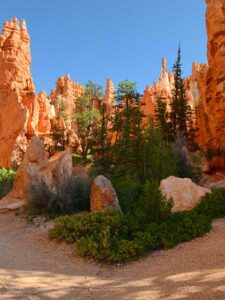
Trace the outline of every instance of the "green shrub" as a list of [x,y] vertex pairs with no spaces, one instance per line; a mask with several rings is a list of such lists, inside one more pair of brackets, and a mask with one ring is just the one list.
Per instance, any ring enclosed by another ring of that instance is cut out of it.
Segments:
[[62,216],[56,219],[55,222],[54,228],[49,231],[50,237],[54,239],[63,240],[73,243],[77,241],[83,237],[86,237],[101,234],[103,234],[99,232],[106,230],[104,229],[109,228],[112,235],[116,236],[119,228],[120,228],[121,232],[125,229],[119,226],[123,223],[123,217],[121,213],[117,212],[107,212],[103,213],[99,212],[92,212],[90,213],[86,212],[79,215],[71,216]]
[[171,145],[164,141],[163,134],[159,128],[154,128],[150,123],[149,127],[146,131],[145,136],[145,141],[141,144],[140,164],[139,162],[140,168],[140,172],[141,178],[144,178],[145,180],[156,181],[159,183],[161,180],[166,178],[172,175],[175,176],[177,175],[177,171],[176,158],[174,150]]
[[145,229],[134,230],[129,227],[130,222],[126,216],[118,212],[93,213],[85,213],[81,215],[59,217],[56,221],[54,226],[49,232],[50,238],[75,244],[75,252],[81,256],[92,258],[96,260],[112,263],[124,263],[133,260],[142,255],[151,251],[159,249],[172,247],[179,243],[184,242],[203,235],[211,229],[211,220],[209,217],[198,215],[194,212],[182,213],[176,213],[160,224],[152,223],[145,227]]
[[89,210],[90,204],[89,198],[90,184],[86,179],[82,178],[67,177],[65,176],[61,181],[61,182],[57,184],[56,191],[51,191],[44,181],[36,178],[35,182],[30,183],[28,190],[28,209],[30,213],[35,214],[40,214],[47,213],[45,214],[55,215],[70,214],[76,211]]
[[211,218],[207,217],[208,216],[199,215],[193,211],[189,212],[181,212],[173,214],[166,222],[159,225],[160,236],[161,238],[160,243],[163,248],[170,248],[180,243],[185,242],[198,237],[202,236],[206,233],[211,229],[211,222],[212,224]]
[[122,180],[120,179],[113,179],[112,181],[116,191],[122,211],[125,213],[127,213],[133,209],[136,209],[137,204],[137,200],[139,197],[141,190],[141,184],[139,183],[137,178],[128,173],[126,173],[126,174]]
[[173,204],[172,200],[167,200],[161,193],[156,182],[154,182],[146,181],[143,187],[143,191],[140,197],[139,204],[140,202],[140,207],[143,207],[143,211],[146,217],[146,223],[158,222],[162,222],[162,221],[167,219],[171,214],[171,210],[173,206]]
[[10,169],[1,168],[0,171],[0,199],[4,197],[11,189],[13,184],[14,178],[16,174],[17,173]]
[[219,188],[221,189],[215,189],[211,192],[213,193],[208,193],[204,196],[202,201],[201,202],[195,209],[195,211],[199,214],[205,215],[210,217],[212,218],[216,218],[225,216],[225,189],[223,188]]

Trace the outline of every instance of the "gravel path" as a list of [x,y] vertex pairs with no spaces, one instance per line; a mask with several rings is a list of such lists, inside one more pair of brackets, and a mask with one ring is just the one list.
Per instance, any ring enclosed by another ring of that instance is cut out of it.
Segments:
[[121,268],[111,268],[98,265],[73,256],[72,248],[65,245],[49,241],[47,237],[47,227],[39,226],[35,227],[27,224],[22,219],[11,214],[0,215],[0,300],[19,299],[25,300],[30,299],[35,300],[39,299],[86,300],[96,300],[107,299],[111,300],[136,299],[156,300],[173,299],[189,299],[194,300],[225,299],[225,219],[215,220],[213,230],[205,237],[180,245],[172,250],[161,251]]

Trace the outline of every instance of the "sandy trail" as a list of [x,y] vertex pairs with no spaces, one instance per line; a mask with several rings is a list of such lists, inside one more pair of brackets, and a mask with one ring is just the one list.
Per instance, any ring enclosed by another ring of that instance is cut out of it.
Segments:
[[159,300],[170,299],[205,299],[225,299],[225,219],[215,220],[213,230],[205,237],[180,245],[172,250],[161,251],[121,268],[111,268],[98,265],[73,256],[72,248],[65,245],[49,241],[47,237],[47,227],[35,227],[27,224],[22,219],[11,214],[0,215],[0,299],[30,299],[34,300],[39,299],[66,299],[90,299],[94,300],[105,299],[155,299]]

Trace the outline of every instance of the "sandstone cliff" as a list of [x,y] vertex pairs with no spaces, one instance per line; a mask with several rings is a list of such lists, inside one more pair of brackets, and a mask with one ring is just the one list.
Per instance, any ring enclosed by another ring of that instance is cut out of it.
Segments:
[[200,147],[205,150],[210,149],[225,149],[225,4],[224,0],[206,0],[207,4],[206,20],[208,39],[208,47],[207,45],[209,67],[203,71],[199,85],[200,85],[200,100],[196,112],[197,123],[199,130],[198,142]]

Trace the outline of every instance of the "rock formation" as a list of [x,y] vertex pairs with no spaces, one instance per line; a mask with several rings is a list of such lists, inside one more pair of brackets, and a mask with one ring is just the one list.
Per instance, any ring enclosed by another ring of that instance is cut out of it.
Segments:
[[[157,97],[161,97],[161,99],[165,101],[167,105],[167,110],[170,111],[170,104],[172,100],[173,91],[174,85],[174,77],[173,73],[169,72],[166,67],[166,60],[164,56],[162,59],[162,64],[159,78],[156,83],[152,86],[147,85],[141,100],[141,104],[143,113],[147,116],[154,116],[155,112],[156,101]],[[207,65],[200,65],[194,62],[192,70],[193,71],[192,75],[184,80],[184,84],[186,88],[186,93],[188,104],[194,109],[199,102],[200,94],[203,89],[204,91],[204,80],[201,80],[204,73],[207,68]]]
[[51,101],[54,105],[56,113],[57,115],[62,105],[65,107],[65,112],[67,116],[67,123],[66,125],[68,129],[72,129],[75,133],[76,131],[76,126],[73,121],[73,111],[75,107],[75,100],[79,97],[84,93],[84,87],[81,85],[71,80],[69,73],[67,76],[59,78],[56,83],[56,88],[51,92],[50,97]]
[[26,136],[27,134],[31,135],[36,133],[37,119],[35,115],[36,104],[37,104],[34,87],[30,71],[31,56],[30,55],[30,40],[24,20],[20,27],[18,21],[15,17],[14,19],[4,24],[2,34],[0,37],[0,118],[0,143],[1,147],[0,164],[1,167],[7,167],[11,165],[13,161],[18,159],[21,154],[25,151],[27,142]]
[[0,167],[9,167],[21,160],[23,157],[27,147],[28,141],[32,136],[38,135],[39,131],[43,133],[49,132],[49,124],[52,117],[49,112],[49,105],[46,95],[42,92],[37,98],[35,94],[35,90],[30,70],[31,59],[30,50],[30,40],[25,21],[23,20],[20,27],[19,21],[15,18],[5,23],[0,38],[0,146]]
[[107,79],[106,86],[106,88],[104,98],[103,100],[105,105],[106,110],[106,114],[109,116],[111,116],[113,114],[115,103],[115,94],[114,96],[115,91],[113,83],[111,79]]
[[33,137],[27,150],[23,160],[17,172],[13,185],[12,191],[2,199],[0,205],[0,210],[11,209],[16,209],[21,207],[27,204],[28,196],[29,191],[31,186],[41,189],[40,188],[39,184],[45,184],[51,193],[56,193],[58,187],[66,184],[71,177],[73,169],[72,164],[72,156],[69,149],[62,152],[57,153],[48,160],[45,155],[45,149],[43,141],[37,137]]
[[72,156],[69,150],[57,153],[48,160],[45,155],[45,149],[43,141],[37,137],[33,137],[27,150],[23,160],[17,172],[14,182],[13,187],[11,192],[1,200],[0,206],[0,210],[3,209],[10,204],[19,203],[22,201],[26,202],[27,198],[27,194],[31,185],[37,185],[41,182],[44,182],[51,192],[55,193],[59,184],[64,184],[63,179],[69,179],[72,175]]
[[201,200],[204,195],[211,192],[209,189],[199,186],[192,182],[191,179],[187,178],[179,178],[172,176],[169,177],[161,181],[160,185],[160,189],[162,193],[168,200],[172,198],[174,204],[172,210],[173,212],[182,211],[186,211],[190,210],[196,206]]
[[156,102],[157,97],[161,97],[167,103],[168,109],[169,111],[169,104],[172,98],[172,92],[174,80],[173,74],[172,73],[167,71],[166,64],[166,60],[163,56],[161,69],[159,78],[157,81],[152,87],[148,85],[144,91],[144,94],[141,100],[141,104],[143,113],[147,116],[152,115],[154,115]]
[[110,210],[116,210],[121,211],[116,192],[111,183],[107,178],[101,175],[96,177],[91,187],[90,201],[91,207],[91,211],[104,211],[109,209]]
[[197,125],[199,129],[199,134],[197,140],[198,144],[203,150],[212,149],[225,149],[225,70],[225,4],[223,0],[206,0],[207,4],[206,21],[208,37],[208,60],[209,66],[202,71],[200,82],[200,100],[196,110]]
[[[55,122],[55,117],[59,112],[61,104],[64,104],[67,120],[65,126],[76,134],[76,126],[72,117],[76,99],[83,94],[84,90],[83,86],[71,80],[69,75],[59,78],[49,98],[43,90],[36,96],[30,69],[31,60],[30,49],[30,40],[25,21],[20,24],[16,18],[5,23],[0,38],[0,167],[10,167],[22,160],[29,142],[33,136],[41,136],[48,139],[51,133],[52,127]],[[208,59],[209,65],[193,63],[191,76],[185,79],[188,103],[196,110],[196,126],[199,130],[196,141],[202,150],[225,150],[225,34],[225,4],[223,0],[206,0],[207,4],[206,22],[208,37]],[[146,116],[154,115],[157,96],[163,97],[169,111],[174,81],[173,73],[167,71],[165,58],[163,57],[159,80],[152,86],[147,86],[141,100],[141,108]],[[107,115],[112,116],[114,109],[114,87],[111,80],[107,80],[107,84],[104,99]],[[73,140],[77,140],[75,135]]]
[[47,96],[45,92],[45,91],[42,90],[38,95],[37,97],[38,105],[38,133],[41,134],[41,133],[46,134],[50,133],[52,125],[51,121],[55,118],[55,112],[54,107],[55,106],[51,105],[50,101]]
[[[18,20],[15,18],[5,23],[0,38],[0,167],[11,167],[21,162],[23,158],[30,140],[34,136],[41,136],[50,142],[52,127],[55,123],[56,116],[63,105],[67,116],[66,125],[63,119],[59,121],[66,127],[76,133],[76,125],[73,121],[73,111],[75,107],[75,100],[84,93],[84,87],[76,82],[72,81],[69,75],[58,79],[55,90],[53,89],[49,98],[43,90],[37,95],[35,95],[35,90],[30,70],[31,59],[30,48],[30,38],[24,20],[20,25]],[[113,113],[114,99],[114,87],[111,80],[107,80],[106,92],[103,100],[106,108],[106,112],[109,116]],[[76,139],[76,134],[72,140]]]

